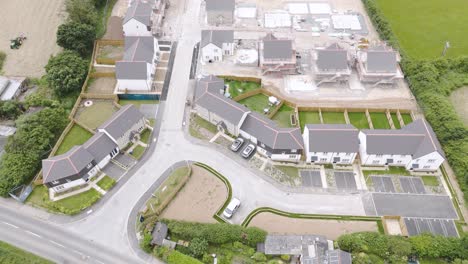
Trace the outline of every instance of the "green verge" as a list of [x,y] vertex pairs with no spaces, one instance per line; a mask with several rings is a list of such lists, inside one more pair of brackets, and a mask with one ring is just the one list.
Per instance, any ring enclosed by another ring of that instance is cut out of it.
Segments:
[[384,170],[362,170],[364,176],[366,177],[370,175],[394,175],[409,176],[411,175],[409,171],[408,171],[403,167],[389,167],[388,169]]
[[135,147],[131,153],[131,157],[132,155],[135,159],[139,160],[143,155],[146,149],[146,148],[140,145],[139,145]]
[[13,263],[21,264],[25,263],[34,264],[50,264],[54,263],[50,261],[38,256],[9,244],[2,241],[0,241],[0,262],[6,264],[10,264],[8,263],[15,264]]
[[106,176],[103,177],[97,184],[100,188],[106,191],[111,189],[116,183],[116,181],[112,178],[106,175]]
[[205,164],[197,162],[193,164],[200,167],[210,172],[221,180],[225,185],[228,191],[228,195],[226,200],[223,205],[213,216],[214,219],[221,223],[227,223],[224,219],[219,216],[223,213],[223,212],[231,200],[232,198],[232,187],[230,183],[227,178],[226,178],[218,172],[209,166]]

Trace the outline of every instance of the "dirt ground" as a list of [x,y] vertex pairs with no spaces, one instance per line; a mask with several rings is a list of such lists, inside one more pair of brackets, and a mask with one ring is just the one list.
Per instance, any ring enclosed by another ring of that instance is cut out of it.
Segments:
[[227,191],[225,185],[216,177],[207,171],[197,166],[192,166],[192,176],[176,197],[165,210],[162,215],[163,218],[208,223],[216,223],[216,220],[212,217],[227,198]]
[[352,221],[324,220],[306,219],[297,219],[284,217],[269,213],[261,213],[253,218],[249,225],[250,226],[255,226],[264,229],[270,233],[285,234],[308,234],[323,235],[332,240],[336,239],[342,234],[365,231],[377,231],[378,229],[376,222]]
[[452,92],[451,96],[450,94],[450,99],[456,111],[460,117],[463,121],[465,125],[468,125],[468,106],[467,108],[468,102],[468,86],[464,86]]
[[[1,27],[0,34],[0,50],[6,53],[7,57],[3,69],[5,75],[19,76],[38,77],[42,76],[45,72],[44,67],[47,63],[50,55],[58,53],[61,49],[56,43],[56,31],[58,26],[65,20],[66,16],[64,9],[64,0],[0,0],[0,23]],[[18,49],[10,49],[10,40],[19,36],[20,34],[24,34],[27,38],[22,46]]]
[[101,77],[99,78],[94,78],[89,81],[91,81],[86,91],[87,93],[106,94],[113,94],[116,84],[116,79],[112,77]]

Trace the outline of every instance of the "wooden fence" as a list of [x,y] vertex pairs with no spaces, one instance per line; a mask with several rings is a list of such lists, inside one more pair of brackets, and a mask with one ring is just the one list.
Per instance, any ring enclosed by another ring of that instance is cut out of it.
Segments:
[[217,77],[227,80],[231,80],[247,82],[254,82],[260,84],[261,84],[261,78],[253,77],[238,76],[224,75],[218,75]]
[[91,78],[109,77],[115,78],[115,71],[111,72],[92,72],[90,75]]
[[252,90],[237,96],[232,99],[237,102],[249,97],[251,97],[255,95],[259,94],[263,92],[263,89],[259,88],[259,89]]

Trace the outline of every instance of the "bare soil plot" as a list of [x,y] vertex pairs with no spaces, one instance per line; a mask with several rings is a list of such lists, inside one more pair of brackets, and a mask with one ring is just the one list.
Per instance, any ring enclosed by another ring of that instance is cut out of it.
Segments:
[[93,78],[89,80],[88,86],[86,90],[86,93],[97,94],[113,94],[116,84],[116,79],[112,77],[100,77],[98,78]]
[[456,111],[466,126],[467,124],[468,126],[468,106],[467,108],[468,102],[468,86],[464,86],[452,92],[450,96],[450,99]]
[[[122,22],[123,22],[123,18],[116,16],[111,16],[108,21],[107,25],[107,29],[103,39],[118,40],[122,40],[124,39]],[[117,3],[114,7],[114,11],[116,9]],[[123,0],[121,1],[117,1],[120,2],[124,2]]]
[[197,166],[192,166],[192,174],[190,178],[183,188],[164,211],[161,216],[163,218],[208,223],[216,223],[216,220],[212,217],[227,198],[227,190],[224,184],[215,176],[204,169]]
[[104,46],[100,46],[98,51],[97,52],[97,58],[115,60],[122,60],[123,58],[124,52],[124,48],[123,46],[115,45],[102,45]]
[[[89,100],[93,101],[92,105],[88,107],[81,105],[78,109],[75,117],[77,121],[91,129],[94,130],[111,117],[111,116],[117,109],[111,100],[98,100],[90,99]],[[83,103],[88,100],[88,99],[82,102]]]
[[[47,63],[50,55],[58,53],[61,49],[56,43],[56,31],[58,26],[65,20],[66,16],[64,9],[64,0],[2,0],[0,3],[0,23],[1,27],[0,34],[0,50],[4,51],[7,55],[3,70],[6,75],[26,76],[33,77],[39,77],[45,73],[44,67]],[[19,49],[10,49],[10,40],[16,38],[22,33],[28,38]]]
[[324,220],[318,219],[302,219],[290,218],[270,213],[261,213],[254,217],[248,226],[253,226],[261,228],[270,233],[287,234],[306,234],[323,235],[332,240],[337,239],[340,235],[348,233],[367,231],[378,231],[377,222],[357,221]]

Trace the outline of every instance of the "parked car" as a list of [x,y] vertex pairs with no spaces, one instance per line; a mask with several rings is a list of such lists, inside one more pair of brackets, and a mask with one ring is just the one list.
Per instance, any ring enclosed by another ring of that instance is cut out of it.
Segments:
[[242,138],[237,138],[231,145],[231,150],[235,152],[236,152],[240,149],[244,142],[244,139]]
[[255,145],[251,144],[248,145],[248,146],[244,148],[241,155],[242,155],[242,157],[246,158],[246,159],[250,157],[254,151],[255,149]]
[[226,218],[231,218],[232,216],[237,210],[240,206],[240,200],[236,198],[232,198],[232,199],[224,211],[223,214]]

